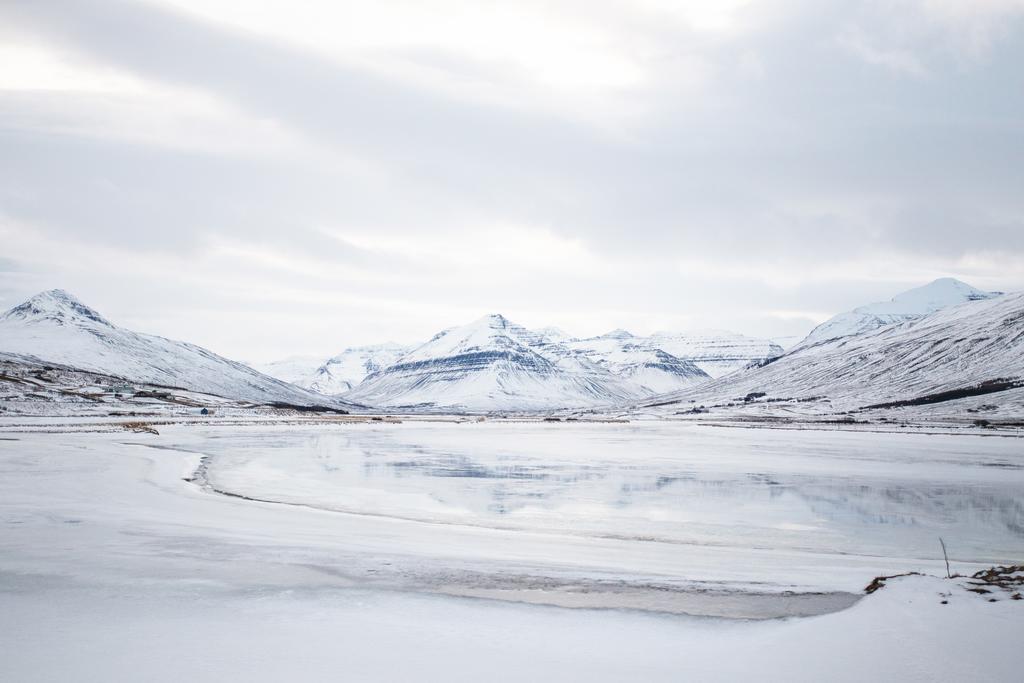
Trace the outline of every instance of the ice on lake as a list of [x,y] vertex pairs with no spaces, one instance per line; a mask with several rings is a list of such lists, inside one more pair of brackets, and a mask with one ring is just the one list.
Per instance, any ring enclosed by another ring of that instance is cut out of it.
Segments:
[[[1004,598],[995,604],[944,579],[938,536],[951,548],[955,572],[1023,558],[1021,506],[1024,472],[1019,439],[940,435],[729,429],[656,422],[632,424],[409,423],[397,424],[198,426],[160,425],[161,435],[124,433],[6,433],[0,447],[0,675],[5,680],[627,680],[743,680],[760,676],[798,680],[1016,680],[1020,667],[1020,602]],[[898,583],[857,601],[871,577],[914,570],[933,574]]]
[[[910,564],[941,559],[940,536],[944,539],[955,561],[988,564],[1024,557],[1024,461],[1019,440],[942,435],[731,429],[662,423],[579,425],[410,423],[401,425],[358,426],[337,430],[238,432],[210,439],[201,446],[209,456],[207,477],[216,489],[265,501],[295,503],[329,510],[445,525],[478,527],[532,534],[551,534],[582,539],[614,539],[678,554],[674,547],[691,546],[691,555],[703,548],[728,550],[757,562],[758,551],[788,554],[769,575],[754,578],[783,581],[786,561],[793,563],[794,580],[804,564],[819,564],[815,556],[895,559]],[[731,578],[701,574],[700,579]]]

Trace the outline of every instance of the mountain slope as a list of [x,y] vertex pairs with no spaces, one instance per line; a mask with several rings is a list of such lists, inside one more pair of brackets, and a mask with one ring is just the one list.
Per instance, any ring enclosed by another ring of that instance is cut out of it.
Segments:
[[681,374],[680,386],[711,378],[716,378],[750,365],[783,355],[783,349],[773,342],[724,331],[704,331],[680,333],[658,332],[646,337],[633,335],[625,330],[615,330],[599,337],[572,340],[565,343],[571,348],[584,353],[593,360],[613,366],[619,361],[614,356],[630,351],[654,354],[658,352],[692,365],[708,378],[692,374],[687,370]]
[[650,344],[646,338],[636,337],[624,330],[616,330],[603,335],[587,339],[578,339],[564,342],[568,348],[617,376],[625,378],[652,393],[663,393],[688,387],[709,380],[710,376],[690,361],[678,358]]
[[630,399],[648,393],[571,351],[562,344],[541,333],[530,331],[498,315],[490,315],[469,324],[443,331],[426,343],[404,355],[393,365],[372,374],[345,396],[350,400],[382,406],[482,410],[538,410],[606,404]]
[[409,352],[412,348],[392,343],[349,348],[325,361],[301,357],[283,360],[256,367],[261,371],[274,377],[325,395],[340,395],[352,389],[369,375],[378,372],[395,363],[400,357]]
[[908,322],[886,326],[871,332],[819,343],[812,347],[800,347],[768,365],[734,374],[696,390],[664,396],[648,401],[647,405],[662,404],[666,410],[678,410],[680,403],[717,404],[748,400],[756,402],[813,400],[826,402],[835,410],[846,410],[879,405],[929,403],[955,399],[961,394],[996,392],[1024,386],[1024,294],[1019,293],[980,300],[946,308]]
[[290,356],[290,357],[266,363],[247,363],[250,367],[268,376],[308,389],[309,379],[315,376],[316,372],[325,362],[321,356]]
[[1001,293],[982,291],[954,278],[940,278],[926,285],[903,292],[889,301],[870,304],[839,314],[815,328],[796,348],[802,348],[812,346],[835,339],[866,333],[887,325],[917,319],[941,309],[971,301],[993,298]]
[[307,406],[345,407],[343,402],[323,397],[260,373],[245,365],[225,358],[196,345],[133,332],[116,326],[63,290],[51,290],[37,295],[6,312],[0,319],[0,351],[89,371],[120,377],[130,381],[177,387],[219,396],[258,403],[283,403]]
[[769,340],[751,337],[726,331],[710,330],[681,333],[657,332],[648,337],[649,344],[679,358],[687,359],[714,378],[718,378],[754,363],[758,363],[783,355],[783,349],[777,344]]

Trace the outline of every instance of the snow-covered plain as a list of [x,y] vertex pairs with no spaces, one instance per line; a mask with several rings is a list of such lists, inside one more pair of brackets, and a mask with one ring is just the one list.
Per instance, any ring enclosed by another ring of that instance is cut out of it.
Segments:
[[[795,680],[1016,680],[1024,660],[1017,642],[1024,619],[1024,601],[968,593],[961,582],[925,577],[902,578],[844,610],[873,576],[913,570],[944,575],[938,535],[949,545],[954,572],[1024,560],[1024,456],[1017,438],[726,429],[651,421],[641,424],[404,423],[325,426],[161,427],[161,435],[0,433],[0,680],[738,680],[752,677]],[[720,619],[680,614],[762,617],[825,612],[819,616],[778,619]]]

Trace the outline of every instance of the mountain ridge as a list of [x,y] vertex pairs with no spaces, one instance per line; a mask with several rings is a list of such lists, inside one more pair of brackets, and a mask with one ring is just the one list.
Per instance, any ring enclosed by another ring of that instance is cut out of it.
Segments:
[[680,404],[703,406],[763,405],[775,401],[779,410],[787,410],[786,405],[808,401],[827,406],[829,411],[836,412],[933,402],[928,396],[938,396],[944,400],[986,391],[985,385],[1010,390],[1024,387],[1024,292],[971,301],[941,309],[914,319],[796,349],[768,364],[728,376],[711,385],[657,397],[639,405],[651,407],[659,404],[676,411]]
[[[554,326],[531,330],[511,322],[502,314],[492,313],[477,319],[476,325],[486,321],[496,329],[515,330],[523,345],[566,364],[571,357],[575,364],[606,370],[628,384],[615,394],[645,395],[680,389],[782,354],[782,348],[770,341],[723,331],[704,331],[696,333],[656,333],[650,337],[637,336],[621,328],[593,338],[574,338]],[[425,360],[451,354],[433,344],[468,325],[445,328],[420,345],[406,346],[388,344],[354,347],[321,362],[311,359],[286,359],[253,367],[286,381],[323,393],[341,395],[350,390],[361,396],[360,382],[396,363],[410,364],[414,359]],[[362,360],[363,368],[353,368],[350,355]],[[674,347],[691,354],[693,358],[670,352]],[[423,357],[414,354],[423,347],[429,348]]]
[[172,386],[218,396],[262,404],[290,404],[304,406],[353,407],[348,403],[313,393],[259,372],[242,363],[228,359],[198,345],[135,332],[115,325],[65,290],[55,289],[42,292],[0,315],[0,352],[153,385]]
[[869,332],[884,326],[916,319],[946,307],[1000,296],[1002,292],[985,292],[954,278],[938,278],[927,284],[903,292],[886,301],[863,305],[848,311],[840,313],[814,328],[794,349],[808,347],[832,340]]
[[610,373],[585,359],[578,358],[561,344],[542,333],[534,332],[512,322],[500,314],[489,314],[468,324],[444,330],[400,358],[391,366],[371,375],[344,396],[350,400],[392,407],[456,408],[471,410],[540,410],[571,406],[579,407],[606,404],[637,397],[635,390]]

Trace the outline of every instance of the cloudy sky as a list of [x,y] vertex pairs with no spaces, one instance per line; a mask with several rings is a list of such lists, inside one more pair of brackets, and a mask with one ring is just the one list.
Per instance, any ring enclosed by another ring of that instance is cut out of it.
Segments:
[[356,343],[420,341],[440,329],[498,311],[527,326],[555,325],[581,336],[623,327],[633,330],[724,328],[762,336],[800,335],[831,314],[949,274],[989,290],[1024,288],[1024,0],[892,0],[873,2],[806,0],[586,0],[565,2],[228,0],[2,0],[0,8],[0,305],[5,309],[41,289],[63,287],[123,326],[199,343],[232,357],[260,361],[293,354],[331,354]]

